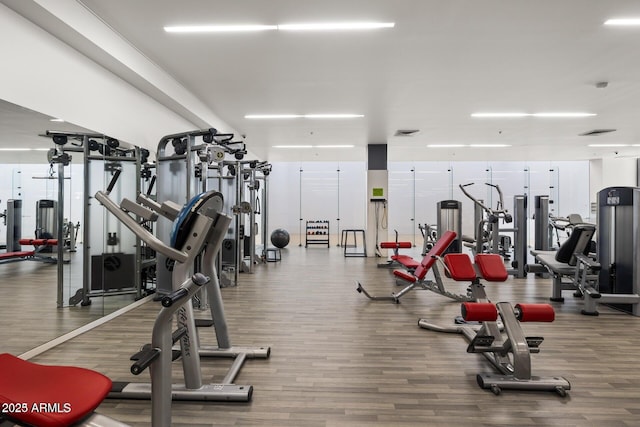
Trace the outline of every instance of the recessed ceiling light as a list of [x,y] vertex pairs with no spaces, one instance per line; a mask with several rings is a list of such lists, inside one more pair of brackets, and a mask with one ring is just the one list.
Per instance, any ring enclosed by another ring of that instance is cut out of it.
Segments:
[[64,122],[64,120],[59,118],[53,118],[49,120],[52,122]]
[[166,26],[164,28],[165,32],[174,33],[211,33],[234,32],[253,32],[278,30],[285,31],[343,31],[366,30],[389,28],[393,28],[396,24],[392,23],[364,22],[337,22],[333,23],[298,23],[274,25],[253,24],[239,25],[200,25]]
[[603,23],[605,24],[603,25],[616,26],[636,26],[640,25],[640,18],[617,18],[615,19],[609,19]]
[[365,116],[361,114],[252,114],[250,115],[244,115],[245,119],[294,119],[298,118],[315,119],[336,119],[357,118],[361,118]]
[[615,144],[590,144],[587,146],[592,147],[602,147],[600,148],[607,147],[626,147],[630,145],[626,144],[617,144],[613,143]]
[[472,144],[468,146],[474,148],[498,148],[509,147],[512,145],[506,144]]
[[428,144],[427,147],[430,148],[455,148],[464,147],[467,145],[461,144]]

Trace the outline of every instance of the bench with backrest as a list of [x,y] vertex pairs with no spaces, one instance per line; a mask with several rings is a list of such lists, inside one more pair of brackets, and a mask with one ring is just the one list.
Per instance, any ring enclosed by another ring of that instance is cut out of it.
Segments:
[[[371,300],[381,300],[399,303],[402,296],[414,289],[429,290],[459,301],[467,301],[468,297],[451,293],[446,290],[442,281],[442,278],[436,265],[437,260],[440,258],[457,236],[455,232],[451,231],[446,231],[438,240],[427,254],[423,257],[421,261],[414,260],[418,265],[413,271],[399,270],[394,270],[393,275],[407,285],[403,289],[388,296],[376,296],[369,294],[361,284],[357,281],[357,291],[364,294]],[[430,280],[426,278],[427,273],[432,270],[434,271],[435,281]]]

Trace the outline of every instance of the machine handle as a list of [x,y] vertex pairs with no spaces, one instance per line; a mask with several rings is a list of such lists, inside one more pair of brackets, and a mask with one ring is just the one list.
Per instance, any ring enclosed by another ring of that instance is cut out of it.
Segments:
[[130,370],[133,375],[138,375],[143,372],[146,368],[150,366],[153,361],[160,355],[160,349],[151,347],[146,350],[140,353],[139,356],[140,358],[133,364],[131,366]]
[[188,281],[180,288],[163,297],[161,301],[162,306],[167,308],[171,306],[183,298],[189,296],[189,289],[192,282],[194,286],[200,287],[210,282],[210,278],[206,276],[201,273],[196,273],[191,277],[190,281]]
[[121,168],[116,168],[113,177],[109,183],[105,192],[108,196],[113,189],[122,171]]

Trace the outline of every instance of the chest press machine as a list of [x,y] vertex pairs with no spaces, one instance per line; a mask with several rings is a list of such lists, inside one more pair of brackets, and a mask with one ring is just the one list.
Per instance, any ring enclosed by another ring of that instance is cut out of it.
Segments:
[[[458,301],[471,301],[470,296],[451,293],[445,287],[437,265],[437,260],[446,251],[449,246],[456,238],[457,234],[452,231],[446,231],[423,258],[421,262],[409,257],[396,258],[396,262],[404,266],[409,271],[399,270],[394,270],[393,273],[399,282],[407,285],[401,290],[388,296],[376,296],[369,294],[360,282],[356,282],[357,286],[356,290],[372,300],[377,301],[391,301],[395,303],[400,303],[400,298],[412,290],[428,290]],[[426,275],[431,270],[433,270],[435,280],[426,279]]]
[[[526,337],[521,327],[521,322],[552,322],[555,317],[554,309],[548,304],[518,304],[514,306],[507,302],[491,303],[467,254],[446,254],[444,261],[452,278],[457,281],[471,281],[470,290],[474,302],[463,302],[461,309],[464,322],[481,322],[479,329],[467,323],[446,327],[431,323],[425,319],[420,319],[418,323],[420,327],[433,331],[462,334],[469,343],[467,353],[481,353],[497,370],[499,374],[487,373],[477,374],[477,382],[481,388],[487,388],[497,395],[504,389],[512,389],[542,391],[554,391],[564,397],[571,387],[569,382],[561,377],[542,377],[532,376],[530,353],[538,353],[543,337]],[[476,265],[481,275],[486,281],[501,282],[508,278],[508,273],[500,256],[495,254],[479,254],[475,256]],[[501,320],[502,329],[497,320],[499,316]]]

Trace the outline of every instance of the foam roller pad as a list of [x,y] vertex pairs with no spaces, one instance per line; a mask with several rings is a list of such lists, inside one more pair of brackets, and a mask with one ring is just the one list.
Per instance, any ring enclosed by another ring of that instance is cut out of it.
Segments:
[[517,315],[518,320],[522,322],[553,322],[555,318],[555,312],[552,306],[548,304],[517,304],[515,307]]
[[484,303],[464,302],[461,307],[462,318],[463,317],[465,321],[476,321],[480,322],[485,321],[496,321],[498,314],[497,309],[495,305],[491,303]]

